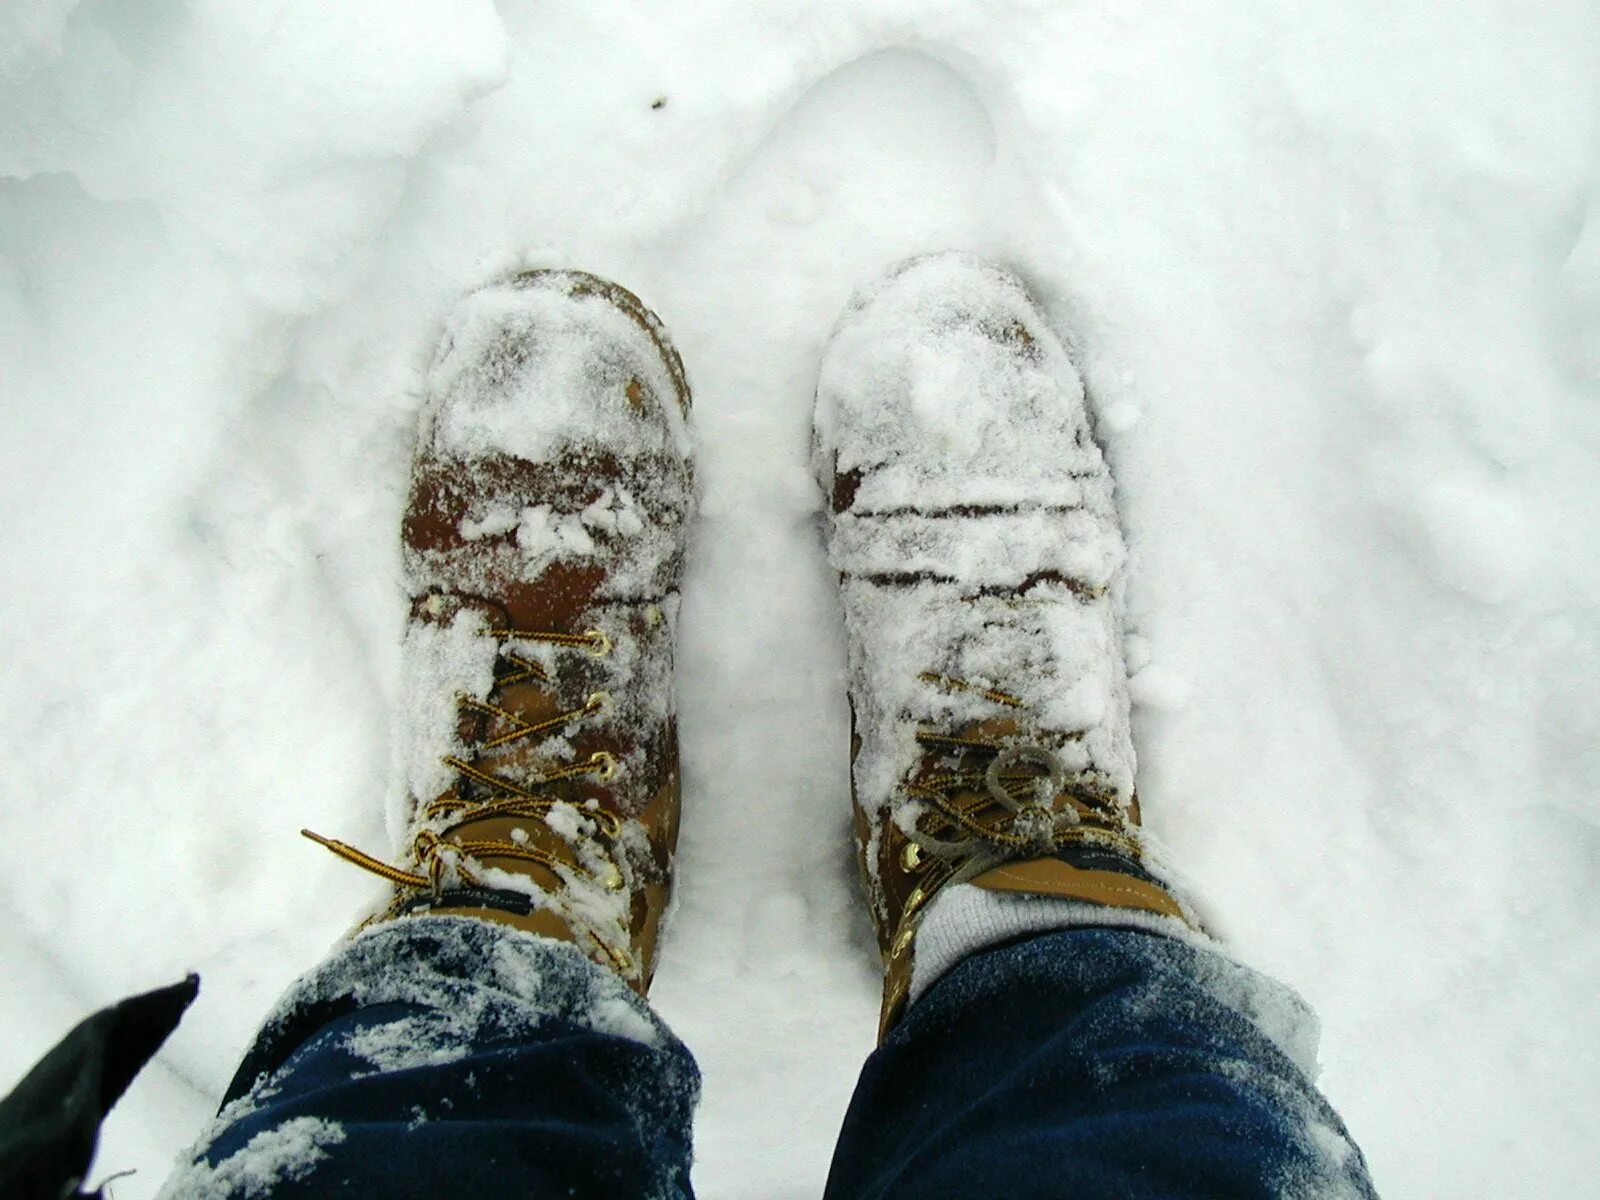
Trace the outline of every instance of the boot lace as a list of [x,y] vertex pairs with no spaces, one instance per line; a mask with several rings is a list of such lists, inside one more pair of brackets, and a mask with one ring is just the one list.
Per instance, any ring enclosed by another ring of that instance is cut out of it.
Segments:
[[[1039,742],[973,733],[952,733],[923,728],[915,734],[919,746],[943,751],[955,760],[955,768],[904,784],[902,792],[920,802],[911,820],[901,827],[908,838],[901,864],[910,871],[942,865],[946,883],[962,883],[1006,862],[1052,855],[1071,845],[1096,845],[1138,860],[1140,853],[1125,804],[1104,774],[1092,769],[1068,773],[1055,752]],[[1027,704],[1012,694],[926,672],[918,678],[934,687],[977,694],[1003,709],[1025,711]],[[1067,741],[1082,738],[1082,732],[1065,734]]]
[[[453,877],[466,887],[484,887],[482,877],[472,864],[477,858],[490,857],[539,864],[558,874],[573,871],[616,891],[624,886],[613,848],[621,833],[621,819],[597,805],[578,809],[581,817],[592,823],[600,839],[586,838],[604,860],[604,871],[598,874],[575,855],[569,858],[525,842],[495,838],[464,839],[453,835],[455,830],[482,819],[497,817],[524,818],[553,830],[548,818],[562,802],[536,790],[564,779],[588,776],[604,781],[614,777],[618,765],[614,755],[601,750],[580,763],[558,765],[519,780],[486,768],[473,759],[450,753],[440,760],[459,775],[463,785],[422,807],[420,827],[410,847],[409,867],[392,865],[346,843],[302,828],[301,833],[350,863],[379,876],[405,891],[442,893]],[[538,663],[504,647],[506,643],[527,642],[586,649],[598,658],[609,654],[613,646],[607,634],[595,628],[579,634],[533,630],[489,628],[479,632],[500,642],[490,697],[515,684],[532,681],[548,687],[555,683],[549,672]],[[538,721],[529,721],[506,708],[461,692],[457,697],[458,712],[493,717],[506,731],[478,741],[476,750],[493,750],[558,729],[609,710],[612,702],[608,692],[592,692],[582,705]]]

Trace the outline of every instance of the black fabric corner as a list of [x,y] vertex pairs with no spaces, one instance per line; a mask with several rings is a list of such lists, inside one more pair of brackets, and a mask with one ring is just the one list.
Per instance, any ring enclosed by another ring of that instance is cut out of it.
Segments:
[[79,1188],[91,1165],[103,1119],[170,1034],[198,993],[199,977],[192,975],[175,984],[128,998],[83,1020],[40,1060],[0,1104],[0,1195],[9,1200],[60,1200],[84,1195]]

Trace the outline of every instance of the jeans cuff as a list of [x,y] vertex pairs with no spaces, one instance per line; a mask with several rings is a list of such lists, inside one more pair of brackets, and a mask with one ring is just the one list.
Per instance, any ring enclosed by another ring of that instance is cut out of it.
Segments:
[[447,1040],[454,1046],[528,1034],[547,1022],[560,1021],[660,1049],[678,1046],[677,1039],[644,1000],[611,971],[595,963],[570,944],[473,917],[419,915],[375,925],[336,947],[329,957],[303,977],[278,1001],[230,1087],[226,1100],[233,1101],[283,1065],[301,1043],[332,1016],[381,1003],[410,1003],[442,1015],[450,1027]]

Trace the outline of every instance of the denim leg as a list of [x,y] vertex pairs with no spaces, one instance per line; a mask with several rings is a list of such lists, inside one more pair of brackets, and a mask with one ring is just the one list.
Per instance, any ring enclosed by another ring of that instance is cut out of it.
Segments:
[[388,1200],[451,1196],[689,1198],[690,1124],[700,1079],[691,1055],[647,1006],[615,976],[568,945],[471,918],[423,917],[387,923],[340,947],[282,999],[240,1067],[218,1116],[162,1193],[175,1198],[381,1196]]
[[1179,1197],[1373,1197],[1365,1163],[1340,1120],[1310,1080],[1316,1035],[1314,1018],[1292,992],[1204,947],[1145,931],[1087,927],[1037,937],[973,955],[932,986],[867,1062],[845,1121],[826,1191],[827,1200],[1070,1197],[1083,1200],[1172,1200]]

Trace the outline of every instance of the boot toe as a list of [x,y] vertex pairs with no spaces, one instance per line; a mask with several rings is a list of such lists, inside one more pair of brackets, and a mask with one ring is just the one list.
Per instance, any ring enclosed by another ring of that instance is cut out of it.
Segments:
[[965,254],[949,253],[911,260],[858,294],[831,337],[820,372],[816,421],[819,472],[831,492],[835,476],[853,478],[850,502],[866,511],[1083,503],[1086,478],[1093,481],[1103,467],[1089,432],[1081,381],[1046,318],[1014,275]]
[[686,460],[690,451],[686,420],[690,399],[680,359],[656,319],[630,292],[597,277],[574,271],[532,271],[487,285],[465,296],[451,314],[429,377],[422,446],[430,452],[463,459],[496,456],[547,462],[583,453],[620,457],[665,456]]

